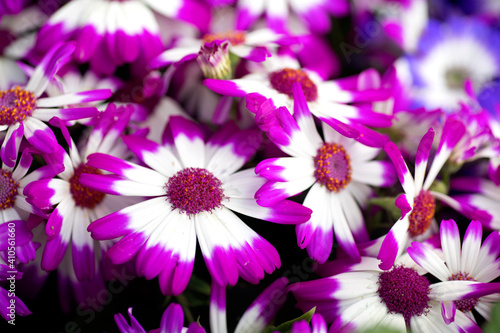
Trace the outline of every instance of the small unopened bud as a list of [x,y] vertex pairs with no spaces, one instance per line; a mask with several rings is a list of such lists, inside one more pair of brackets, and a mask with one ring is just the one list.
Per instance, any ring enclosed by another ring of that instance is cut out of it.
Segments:
[[198,54],[197,60],[205,77],[215,79],[232,79],[232,72],[229,51],[230,42],[227,40],[222,41],[218,40],[214,40],[214,41],[206,43],[202,45]]

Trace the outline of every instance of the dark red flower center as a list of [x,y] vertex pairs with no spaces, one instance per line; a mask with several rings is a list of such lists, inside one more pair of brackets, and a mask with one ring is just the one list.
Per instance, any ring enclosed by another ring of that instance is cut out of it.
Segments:
[[314,101],[317,99],[318,95],[317,87],[314,82],[310,79],[306,73],[299,69],[284,68],[284,69],[270,73],[269,75],[269,79],[272,87],[278,91],[289,96],[289,97],[293,97],[293,84],[296,82],[300,83],[301,87],[302,87],[305,98],[308,102]]
[[430,307],[428,304],[429,300],[430,284],[428,280],[424,276],[420,276],[414,269],[401,266],[395,266],[392,270],[381,273],[378,280],[379,287],[378,294],[387,307],[389,313],[395,314],[397,313],[402,315],[408,325],[411,318],[415,316],[419,316],[428,312]]
[[[456,300],[454,302],[457,309],[463,312],[472,311],[470,310],[474,309],[478,302],[478,298],[468,298],[470,299]],[[456,280],[473,281],[477,281],[467,273],[464,273],[460,272],[456,274],[453,274],[450,280]]]
[[31,115],[36,106],[35,99],[33,93],[22,89],[19,87],[12,88],[8,90],[0,90],[0,125],[10,125],[22,121],[27,117]]
[[88,208],[92,209],[104,199],[105,195],[104,193],[94,190],[82,185],[79,181],[80,176],[82,173],[93,174],[101,174],[103,173],[99,170],[86,164],[82,164],[76,168],[73,176],[69,179],[70,185],[70,191],[74,200],[76,206]]
[[319,183],[327,187],[329,191],[337,192],[343,189],[350,183],[352,170],[350,164],[350,159],[343,146],[335,143],[325,143],[322,147],[318,149],[317,155],[314,159],[315,169],[314,176]]
[[14,180],[13,180],[11,171],[0,169],[0,209],[5,210],[14,206],[16,197],[18,194],[18,189],[20,185]]
[[208,43],[217,40],[223,41],[224,40],[228,40],[233,46],[241,44],[245,42],[245,32],[241,31],[236,31],[232,32],[223,33],[209,34],[205,34],[202,38],[203,43]]
[[222,182],[206,169],[200,168],[185,168],[169,178],[166,184],[166,189],[167,199],[171,204],[173,209],[179,209],[181,213],[185,213],[189,216],[197,214],[204,211],[210,212],[215,209],[222,207],[222,200],[225,198],[222,186]]
[[436,207],[435,200],[431,193],[425,190],[421,190],[418,196],[415,198],[412,211],[409,217],[409,223],[410,221],[409,229],[410,235],[413,237],[423,234],[429,227],[434,216]]

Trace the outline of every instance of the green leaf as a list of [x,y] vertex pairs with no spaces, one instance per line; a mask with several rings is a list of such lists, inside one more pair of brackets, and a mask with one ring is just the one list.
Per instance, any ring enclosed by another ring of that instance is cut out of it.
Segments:
[[491,315],[491,321],[486,324],[483,331],[486,333],[495,333],[500,332],[500,303],[498,303],[493,307],[490,317]]
[[187,288],[188,289],[204,295],[210,296],[210,292],[211,288],[210,284],[194,275],[192,275],[188,285]]
[[358,333],[398,333],[399,331],[387,327],[381,326],[377,326],[376,328],[372,328],[364,330]]
[[310,322],[313,315],[314,315],[316,307],[315,307],[310,310],[299,317],[281,324],[278,327],[272,326],[267,327],[264,331],[264,333],[269,333],[277,331],[284,333],[287,333],[291,331],[292,326],[295,322],[303,320],[307,320],[307,322]]
[[397,220],[401,217],[401,213],[400,209],[395,206],[395,203],[396,197],[376,197],[378,198],[374,198],[370,199],[369,204],[378,206],[384,209],[390,213],[395,220]]
[[435,180],[430,187],[429,190],[432,191],[444,194],[448,194],[449,190],[449,189],[445,182],[439,180]]

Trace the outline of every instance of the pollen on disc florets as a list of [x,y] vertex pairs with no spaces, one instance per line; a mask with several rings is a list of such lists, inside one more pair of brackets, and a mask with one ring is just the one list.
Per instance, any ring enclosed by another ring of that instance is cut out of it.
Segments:
[[324,186],[330,191],[338,192],[344,188],[350,183],[351,179],[352,170],[349,156],[342,145],[334,143],[325,143],[322,147],[318,149],[317,155],[314,159],[315,168],[314,175],[317,181]]
[[16,197],[18,194],[18,189],[20,185],[13,179],[11,171],[0,169],[0,209],[5,210],[14,206]]
[[76,168],[73,176],[69,179],[70,187],[70,192],[74,200],[76,206],[88,208],[92,209],[104,199],[105,195],[104,193],[91,189],[81,184],[79,180],[81,173],[94,174],[101,174],[103,173],[99,170],[86,164],[82,164]]
[[293,97],[293,85],[296,81],[301,85],[305,98],[309,102],[317,100],[318,96],[318,92],[317,87],[315,84],[308,76],[305,72],[299,69],[284,68],[280,70],[273,72],[269,74],[269,78],[271,86],[278,91],[289,96],[289,97]]
[[169,178],[166,187],[167,200],[172,205],[172,209],[179,209],[180,213],[185,213],[189,216],[197,214],[204,211],[210,212],[215,209],[223,206],[222,202],[225,198],[222,186],[222,182],[209,171],[202,168],[185,168]]
[[395,266],[392,270],[381,273],[378,280],[379,287],[377,292],[387,308],[389,313],[396,314],[401,314],[408,325],[412,317],[422,315],[428,313],[430,307],[428,303],[429,301],[430,284],[427,278],[418,274],[414,269],[406,267],[402,266]]
[[[472,311],[470,310],[474,309],[478,302],[478,298],[467,298],[469,299],[455,300],[454,302],[457,309],[463,312]],[[450,279],[451,280],[475,281],[477,281],[467,273],[464,273],[460,272],[456,274],[453,274]]]
[[203,43],[208,43],[217,40],[228,40],[233,46],[241,44],[245,42],[245,32],[241,31],[236,31],[232,32],[222,33],[209,34],[205,34],[202,38]]
[[0,125],[10,125],[22,121],[27,117],[32,115],[32,113],[36,106],[36,101],[33,93],[25,90],[18,86],[7,90],[0,90]]
[[434,216],[436,207],[435,200],[431,193],[425,190],[421,190],[417,197],[415,198],[412,211],[409,217],[409,232],[412,237],[420,235],[424,233],[429,227],[431,223]]

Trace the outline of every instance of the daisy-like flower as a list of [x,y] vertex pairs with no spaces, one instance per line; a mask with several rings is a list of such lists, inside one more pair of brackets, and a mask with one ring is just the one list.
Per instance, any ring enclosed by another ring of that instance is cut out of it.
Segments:
[[229,123],[216,133],[205,144],[201,130],[196,124],[182,117],[172,116],[163,137],[163,145],[145,139],[133,136],[124,137],[125,143],[148,168],[102,154],[90,154],[88,165],[111,172],[116,175],[82,174],[80,180],[84,185],[106,193],[122,195],[146,196],[151,198],[94,221],[88,228],[95,240],[112,239],[124,236],[108,251],[107,256],[116,264],[126,262],[135,257],[137,272],[149,279],[159,276],[159,284],[163,293],[177,295],[185,289],[192,273],[197,241],[198,240],[208,269],[214,280],[222,286],[235,284],[240,276],[249,282],[256,283],[264,277],[264,272],[270,273],[280,265],[279,255],[273,246],[243,223],[232,211],[278,223],[294,224],[306,221],[310,218],[310,210],[292,201],[283,201],[271,207],[260,207],[253,198],[256,191],[266,180],[256,176],[253,169],[235,172],[246,163],[259,147],[258,130],[238,130],[234,124]]
[[40,97],[44,92],[49,82],[57,71],[68,59],[75,49],[74,44],[68,43],[65,44],[56,44],[44,57],[41,62],[34,70],[26,86],[22,87],[18,86],[7,90],[0,90],[0,131],[8,131],[1,147],[0,156],[4,164],[10,167],[15,165],[19,145],[23,136],[36,148],[45,153],[54,153],[59,145],[53,132],[43,121],[49,121],[53,116],[67,121],[90,117],[99,113],[95,107],[73,108],[59,108],[63,106],[105,99],[111,96],[111,91],[107,89],[101,90],[93,90],[66,94],[55,97]]
[[378,257],[381,261],[381,269],[388,269],[393,266],[396,257],[402,254],[412,240],[424,240],[437,231],[437,226],[434,216],[436,206],[435,197],[449,204],[454,202],[449,196],[430,190],[431,186],[456,145],[461,138],[465,131],[465,125],[453,118],[448,118],[444,125],[436,154],[427,174],[425,175],[430,153],[434,138],[434,131],[431,127],[422,138],[417,149],[415,160],[415,179],[410,173],[401,153],[393,142],[387,142],[383,147],[393,162],[396,172],[404,191],[396,200],[395,204],[401,211],[401,217],[392,227],[388,233],[383,239]]
[[197,2],[192,0],[159,1],[151,0],[127,1],[97,0],[78,0],[69,2],[60,8],[39,31],[37,39],[37,49],[44,50],[56,40],[73,40],[78,42],[74,56],[80,62],[89,62],[92,69],[99,73],[111,74],[117,66],[127,63],[133,63],[137,72],[142,72],[149,61],[163,51],[159,22],[155,14],[158,14],[187,21],[206,31],[210,16],[209,10]]
[[[411,258],[430,273],[442,281],[449,281],[462,280],[469,281],[490,282],[500,276],[500,261],[497,257],[500,253],[500,234],[496,232],[491,232],[482,245],[482,224],[478,221],[472,221],[467,228],[462,244],[460,240],[460,235],[457,224],[452,220],[443,220],[440,225],[441,244],[444,255],[443,259],[432,250],[423,244],[414,241],[407,251]],[[453,321],[457,310],[459,310],[475,321],[472,309],[488,320],[492,319],[490,314],[494,304],[500,301],[500,294],[492,294],[481,298],[472,297],[453,301],[443,301],[443,318],[447,323]]]
[[318,133],[313,119],[299,85],[294,84],[295,111],[295,120],[286,108],[279,108],[274,111],[277,119],[275,124],[268,129],[268,136],[280,149],[292,157],[266,159],[256,167],[256,172],[269,181],[256,193],[257,203],[264,206],[272,205],[283,199],[300,193],[310,188],[303,204],[314,212],[308,222],[296,226],[298,245],[302,248],[307,248],[308,254],[314,259],[322,263],[327,260],[332,249],[334,232],[337,241],[352,259],[359,259],[360,255],[356,247],[356,241],[368,241],[368,235],[360,207],[364,206],[372,192],[370,186],[389,186],[395,181],[394,170],[390,162],[373,160],[382,149],[369,147],[341,135],[325,123],[322,123],[324,141]]
[[464,280],[448,281],[432,283],[424,276],[419,274],[414,268],[403,265],[397,265],[388,270],[381,270],[378,266],[378,260],[371,257],[363,257],[359,263],[340,266],[338,274],[312,281],[295,283],[288,287],[298,301],[297,306],[305,312],[316,306],[316,312],[322,315],[327,323],[333,323],[328,332],[351,332],[374,328],[378,326],[391,328],[399,332],[407,332],[408,328],[412,333],[427,332],[480,332],[479,326],[473,321],[460,311],[455,314],[455,320],[450,323],[445,322],[441,314],[441,301],[462,301],[472,298],[482,297],[497,292],[500,287],[498,283],[486,283]]
[[[286,301],[287,287],[289,281],[285,276],[276,280],[272,283],[254,300],[241,317],[233,333],[261,333],[266,331],[266,327],[269,325]],[[210,327],[212,332],[227,333],[226,316],[226,287],[220,286],[216,283],[212,281],[210,305]]]
[[500,34],[475,18],[453,18],[444,23],[430,21],[420,39],[416,53],[408,58],[413,76],[413,97],[420,104],[430,109],[439,108],[450,110],[456,110],[459,106],[458,102],[468,100],[467,94],[464,88],[465,81],[470,80],[477,93],[490,81],[500,74],[500,49],[495,46],[500,45]]
[[371,79],[370,71],[367,75],[362,75],[330,81],[323,81],[317,73],[301,67],[298,60],[288,55],[275,55],[262,62],[262,70],[247,75],[239,79],[229,80],[206,79],[204,83],[208,88],[222,95],[240,97],[246,97],[247,108],[255,114],[263,100],[270,98],[276,107],[285,106],[290,110],[294,110],[293,86],[297,82],[301,87],[311,113],[328,123],[343,135],[357,140],[371,146],[382,146],[386,140],[384,136],[364,126],[385,127],[391,126],[391,116],[372,111],[365,105],[359,107],[350,103],[378,101],[388,99],[389,89],[359,89],[364,85],[363,81]]
[[4,164],[0,170],[0,236],[5,236],[0,238],[0,250],[5,250],[9,247],[8,242],[8,231],[12,223],[16,232],[15,243],[17,257],[21,262],[25,263],[35,258],[35,246],[32,241],[32,233],[27,229],[26,224],[29,214],[35,214],[43,217],[47,217],[41,210],[28,203],[23,192],[26,186],[34,181],[47,178],[51,178],[64,170],[63,164],[58,164],[43,166],[28,174],[33,159],[31,155],[32,152],[30,148],[26,148],[23,152],[18,164],[15,168]]
[[342,0],[316,0],[307,2],[294,0],[261,0],[257,1],[245,0],[239,0],[236,6],[238,12],[236,27],[240,30],[246,30],[259,18],[265,14],[267,25],[272,29],[278,32],[288,31],[289,11],[290,10],[302,20],[308,28],[315,32],[323,33],[329,30],[331,25],[329,14],[336,15],[344,15],[348,13],[349,9],[349,5],[348,1]]
[[[204,333],[206,332],[204,328],[200,326],[198,322],[193,322],[186,329],[183,325],[184,319],[184,315],[182,307],[178,304],[172,303],[164,310],[161,320],[160,327],[156,330],[151,331],[149,332],[174,333]],[[130,320],[130,325],[121,313],[114,316],[117,326],[121,333],[146,333],[146,331],[132,314],[132,308],[128,308],[128,312]]]
[[56,153],[43,155],[48,164],[63,163],[65,168],[63,172],[58,173],[58,178],[46,179],[30,183],[25,189],[25,193],[30,203],[42,209],[49,209],[56,206],[50,215],[45,228],[48,239],[43,251],[41,265],[42,269],[49,271],[58,268],[70,244],[75,274],[79,281],[93,279],[96,269],[96,255],[100,255],[100,249],[86,230],[89,224],[101,217],[107,215],[136,201],[108,195],[88,188],[81,183],[80,178],[83,173],[102,173],[87,163],[88,155],[97,152],[102,152],[126,158],[128,151],[125,146],[118,139],[128,122],[132,109],[123,107],[117,109],[114,104],[110,104],[105,112],[101,113],[99,122],[94,128],[82,149],[78,149],[70,137],[65,127],[61,125],[64,137],[68,140],[69,148],[69,154],[61,148]]

